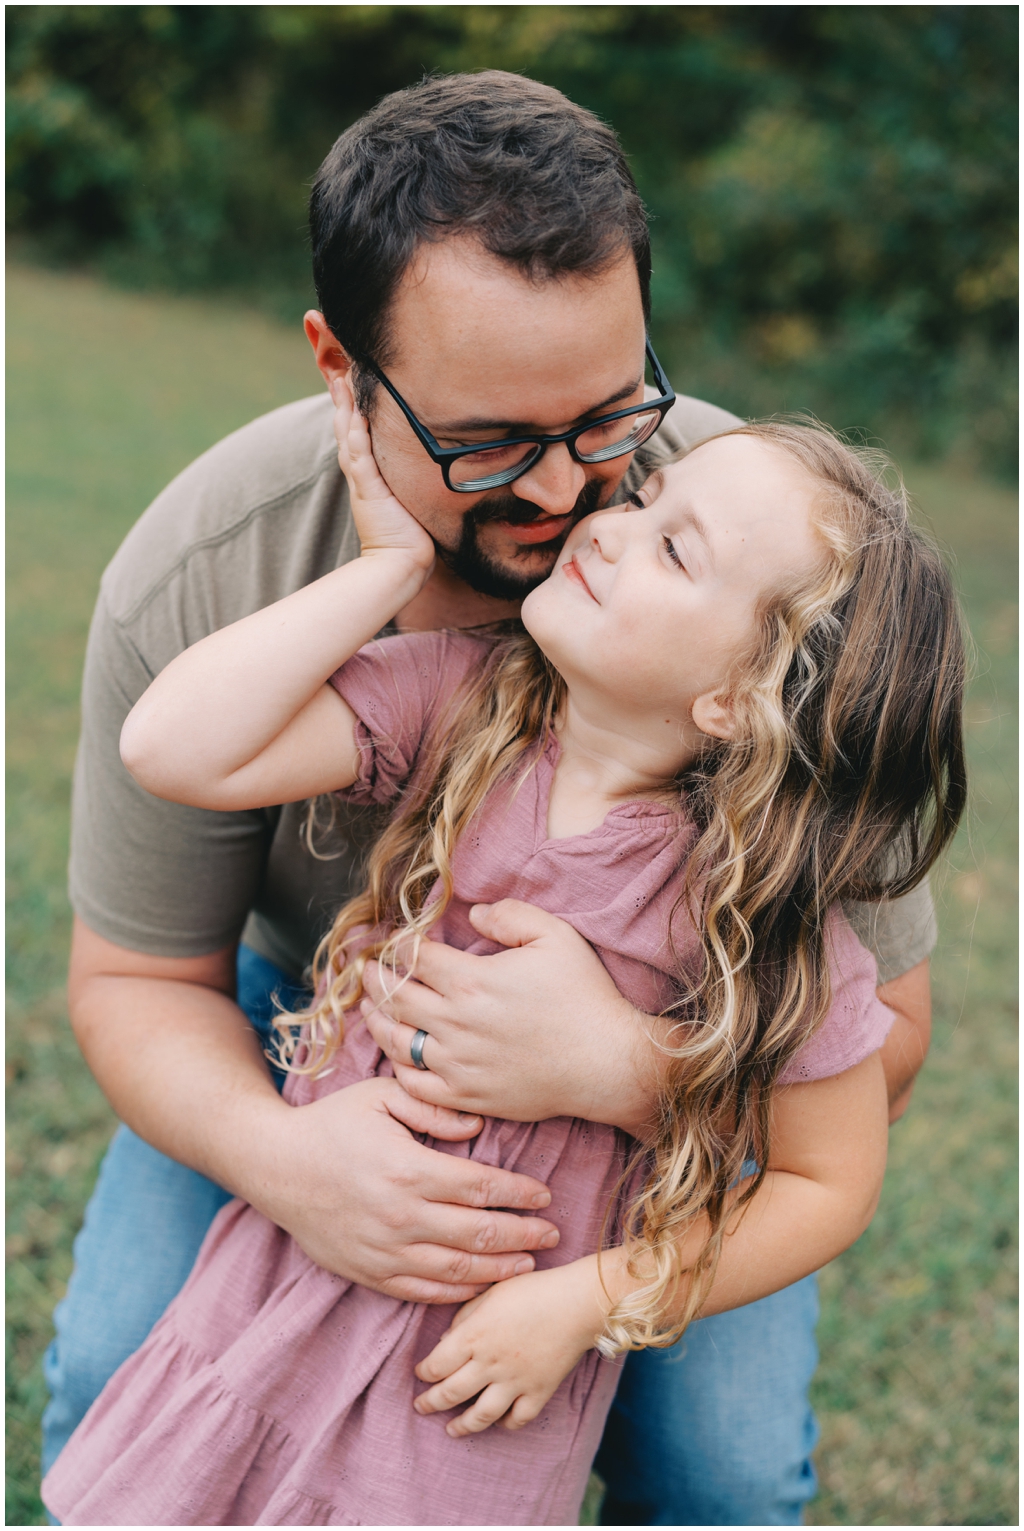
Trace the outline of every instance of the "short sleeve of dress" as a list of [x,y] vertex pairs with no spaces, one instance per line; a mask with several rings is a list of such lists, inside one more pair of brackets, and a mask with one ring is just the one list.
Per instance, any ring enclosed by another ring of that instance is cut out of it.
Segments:
[[421,746],[436,721],[440,722],[448,705],[472,670],[485,662],[492,641],[451,631],[399,635],[375,640],[361,649],[330,677],[330,682],[355,713],[357,720],[356,742],[360,757],[359,778],[340,795],[358,804],[384,804],[393,800],[414,774]]
[[875,958],[860,942],[840,908],[835,908],[829,917],[827,936],[830,949],[832,988],[832,1004],[826,1019],[812,1038],[793,1058],[779,1077],[779,1085],[811,1082],[836,1075],[861,1062],[882,1046],[894,1022],[894,1013],[879,1001],[876,994],[877,974]]

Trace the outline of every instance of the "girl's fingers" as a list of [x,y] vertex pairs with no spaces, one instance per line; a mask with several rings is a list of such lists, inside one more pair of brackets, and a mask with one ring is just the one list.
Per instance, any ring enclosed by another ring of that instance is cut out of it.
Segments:
[[[442,1339],[446,1339],[460,1326],[472,1317],[481,1304],[483,1299],[488,1294],[484,1293],[463,1304],[456,1313],[448,1330]],[[460,1341],[468,1347],[470,1343],[467,1337],[459,1337]]]
[[347,436],[347,450],[348,466],[346,470],[353,490],[362,500],[381,499],[391,499],[391,493],[381,477],[373,454],[371,441],[365,420],[357,410],[353,409],[350,419]]
[[449,1410],[475,1396],[486,1385],[487,1379],[478,1363],[471,1361],[415,1399],[413,1406],[417,1413],[425,1415]]
[[459,1335],[454,1332],[475,1313],[487,1293],[482,1293],[460,1305],[449,1327],[441,1337],[430,1354],[415,1367],[415,1375],[423,1382],[439,1382],[470,1362],[474,1352],[474,1340],[469,1334]]
[[415,1374],[419,1380],[430,1383],[438,1383],[451,1376],[458,1370],[468,1364],[472,1356],[472,1348],[461,1339],[454,1337],[450,1327],[441,1338],[427,1357],[415,1367]]
[[339,463],[356,493],[363,499],[390,497],[390,492],[380,476],[372,451],[372,445],[366,421],[356,406],[350,377],[333,379],[330,392],[335,408],[334,428],[339,450]]
[[520,1394],[515,1401],[510,1410],[501,1420],[502,1427],[512,1431],[519,1430],[536,1418],[543,1407],[543,1401]]
[[335,411],[334,420],[334,431],[339,450],[339,460],[344,470],[346,464],[349,427],[354,406],[354,399],[348,378],[337,377],[333,379],[330,385],[330,394]]
[[508,1384],[495,1384],[488,1386],[464,1413],[448,1423],[445,1433],[454,1438],[480,1432],[494,1425],[506,1415],[516,1399],[515,1390]]

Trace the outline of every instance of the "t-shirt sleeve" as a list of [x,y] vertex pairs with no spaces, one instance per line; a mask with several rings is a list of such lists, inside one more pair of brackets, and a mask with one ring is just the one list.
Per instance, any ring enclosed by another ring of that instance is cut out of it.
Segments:
[[808,1043],[799,1051],[779,1077],[779,1085],[810,1082],[837,1075],[863,1061],[882,1046],[894,1022],[894,1013],[879,1001],[876,994],[877,972],[874,958],[857,938],[843,912],[837,907],[830,917],[827,930],[832,986],[832,1005],[823,1023]]
[[471,670],[485,660],[491,644],[466,634],[435,632],[400,635],[376,640],[361,649],[329,679],[357,717],[356,740],[360,761],[358,779],[340,795],[355,803],[384,804],[394,800],[415,773],[422,745],[436,723],[441,726],[447,708]]
[[927,877],[909,893],[898,899],[874,903],[844,903],[844,912],[858,938],[876,957],[879,984],[884,984],[902,975],[930,955],[938,940],[938,929],[929,881]]
[[69,891],[72,907],[89,928],[117,945],[158,956],[191,957],[219,950],[238,939],[259,885],[274,825],[274,810],[216,813],[166,802],[146,793],[124,768],[119,755],[120,731],[128,712],[154,676],[123,627],[112,618],[101,593],[90,630],[82,688],[82,728],[74,775]]

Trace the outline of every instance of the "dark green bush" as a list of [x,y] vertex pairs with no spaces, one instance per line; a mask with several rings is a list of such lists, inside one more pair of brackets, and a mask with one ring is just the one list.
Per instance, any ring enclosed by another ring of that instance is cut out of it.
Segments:
[[303,221],[307,183],[336,134],[384,93],[433,70],[509,67],[555,84],[612,122],[626,143],[654,220],[656,249],[655,332],[681,386],[748,413],[801,407],[921,451],[978,455],[986,466],[1009,470],[1015,443],[1016,143],[1016,8],[1009,6],[236,6],[8,6],[9,219],[37,253],[95,263],[120,280],[185,288],[233,287],[291,315],[310,299]]

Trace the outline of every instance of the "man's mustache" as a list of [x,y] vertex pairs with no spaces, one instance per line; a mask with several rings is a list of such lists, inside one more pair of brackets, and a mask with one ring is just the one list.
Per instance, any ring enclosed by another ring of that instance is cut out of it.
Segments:
[[[534,503],[513,495],[504,495],[481,501],[468,512],[465,519],[478,526],[496,522],[503,522],[513,525],[525,525],[551,514]],[[571,513],[574,523],[596,510],[601,486],[598,481],[589,481],[578,496]]]

